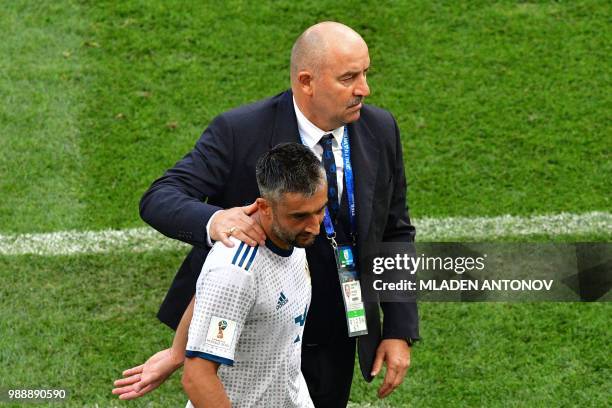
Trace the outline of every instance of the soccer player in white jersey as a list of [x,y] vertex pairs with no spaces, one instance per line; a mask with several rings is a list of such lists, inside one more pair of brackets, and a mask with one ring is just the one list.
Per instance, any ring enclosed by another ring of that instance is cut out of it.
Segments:
[[257,182],[261,195],[257,200],[258,211],[253,215],[268,237],[265,246],[251,247],[234,239],[234,248],[229,248],[219,241],[214,245],[204,264],[197,283],[194,311],[189,330],[183,379],[183,385],[189,397],[187,407],[313,407],[304,378],[301,373],[301,340],[311,295],[310,281],[304,248],[312,244],[318,234],[327,201],[327,189],[325,173],[320,162],[309,149],[299,144],[283,144],[274,148],[259,159],[256,169]]

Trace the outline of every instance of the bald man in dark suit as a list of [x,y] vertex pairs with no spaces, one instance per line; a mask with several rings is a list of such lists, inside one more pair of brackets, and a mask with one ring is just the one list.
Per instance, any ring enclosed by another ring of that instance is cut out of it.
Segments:
[[[221,240],[230,245],[229,236],[234,236],[250,245],[256,245],[266,238],[249,216],[254,207],[247,205],[259,197],[254,170],[257,158],[272,147],[282,142],[303,142],[321,159],[326,139],[335,163],[336,188],[330,191],[331,197],[336,193],[338,206],[334,211],[333,222],[338,243],[354,240],[358,259],[360,250],[381,242],[414,242],[415,232],[408,216],[403,158],[398,126],[389,112],[363,103],[370,92],[366,76],[370,65],[368,48],[361,36],[347,26],[332,22],[324,22],[311,27],[300,36],[293,47],[291,59],[291,89],[273,97],[222,114],[215,118],[197,142],[194,149],[152,185],[141,200],[141,217],[164,235],[192,244],[193,248],[179,270],[158,314],[160,320],[177,331],[173,348],[154,355],[146,364],[126,371],[113,392],[123,399],[137,398],[158,386],[185,359],[181,349],[190,319],[190,302],[194,293],[196,280],[213,241]],[[387,367],[384,382],[377,394],[384,398],[400,385],[410,364],[411,344],[419,338],[416,303],[387,303],[365,302],[368,335],[349,337],[343,300],[332,246],[323,228],[307,255],[312,278],[312,302],[307,318],[302,345],[302,369],[315,407],[343,407],[347,405],[351,385],[356,347],[363,376],[369,382],[385,363]],[[343,152],[345,136],[348,140],[354,183],[348,187]],[[354,190],[355,222],[351,224],[349,196]],[[383,312],[382,326],[380,321],[379,305]]]

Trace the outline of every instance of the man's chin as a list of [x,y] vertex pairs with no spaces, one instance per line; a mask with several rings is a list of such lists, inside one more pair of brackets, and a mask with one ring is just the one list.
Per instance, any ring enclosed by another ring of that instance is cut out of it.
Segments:
[[316,237],[317,236],[311,235],[307,237],[296,237],[295,243],[294,246],[301,248],[306,248],[314,244]]
[[358,109],[347,113],[345,117],[345,121],[344,121],[346,124],[351,123],[359,119],[360,117],[360,110],[362,109]]

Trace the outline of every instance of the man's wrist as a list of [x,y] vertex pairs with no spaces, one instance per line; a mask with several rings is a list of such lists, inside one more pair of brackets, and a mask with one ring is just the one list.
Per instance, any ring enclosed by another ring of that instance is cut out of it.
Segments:
[[185,350],[177,351],[173,349],[170,349],[170,355],[171,361],[176,370],[177,369],[179,368],[184,364],[185,356]]
[[394,335],[390,335],[386,336],[383,336],[383,340],[394,339],[399,340],[403,340],[411,347],[415,345],[415,344],[421,339],[408,336]]
[[217,210],[212,214],[207,223],[205,228],[206,234],[206,241],[209,247],[212,247],[214,243],[210,235],[210,231],[213,219],[222,210]]

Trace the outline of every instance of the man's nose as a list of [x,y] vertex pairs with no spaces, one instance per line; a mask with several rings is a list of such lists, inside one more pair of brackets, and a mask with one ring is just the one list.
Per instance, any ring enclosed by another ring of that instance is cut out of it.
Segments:
[[355,88],[354,92],[356,96],[366,97],[370,95],[370,91],[369,87],[367,83],[367,79],[365,75],[361,75],[361,77],[358,83]]
[[309,233],[314,235],[318,235],[320,231],[320,225],[322,221],[322,218],[316,216],[312,216],[314,217],[311,217],[308,224],[305,229],[305,231]]

